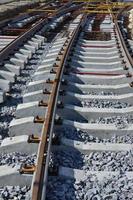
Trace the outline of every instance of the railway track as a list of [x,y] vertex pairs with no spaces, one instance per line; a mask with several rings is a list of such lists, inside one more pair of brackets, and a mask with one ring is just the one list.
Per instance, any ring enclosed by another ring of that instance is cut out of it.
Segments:
[[[40,199],[55,200],[79,200],[84,199],[88,200],[127,199],[133,199],[132,184],[133,186],[133,162],[132,157],[133,153],[132,146],[133,139],[132,132],[133,121],[132,108],[132,89],[133,85],[132,74],[132,64],[131,51],[127,51],[125,43],[117,22],[111,14],[91,15],[78,15],[75,11],[75,17],[70,13],[73,6],[65,8],[64,13],[51,20],[45,28],[41,22],[38,34],[33,28],[29,34],[31,44],[26,44],[29,48],[23,51],[24,59],[16,59],[15,64],[11,69],[15,70],[15,66],[21,66],[22,72],[10,87],[10,93],[7,81],[9,78],[13,77],[11,71],[6,80],[3,84],[5,91],[1,96],[1,117],[6,127],[1,126],[0,169],[0,173],[1,199],[31,199],[36,200]],[[0,55],[2,59],[9,58],[9,49]],[[13,44],[15,47],[23,41],[23,36],[21,42]],[[48,33],[43,36],[43,32],[47,29]],[[25,63],[29,56],[30,62]]]
[[[85,26],[80,33],[66,59],[61,66],[65,68],[61,84],[58,90],[58,95],[56,103],[56,109],[52,111],[55,114],[54,119],[54,124],[51,131],[48,128],[48,132],[44,129],[45,138],[47,132],[48,142],[51,138],[48,134],[54,135],[50,156],[48,182],[48,186],[46,192],[44,185],[43,194],[46,194],[46,199],[123,199],[132,199],[132,191],[131,187],[132,183],[132,104],[129,99],[132,95],[132,61],[123,45],[124,41],[120,34],[118,24],[109,16],[102,15],[99,26],[99,30],[95,31],[94,24],[99,22],[99,17],[88,18]],[[39,167],[37,166],[36,178],[33,183],[33,200],[35,195],[37,184],[38,182],[42,184],[46,182],[46,171],[48,162],[46,161],[44,179],[40,182],[37,175]],[[89,38],[91,30],[95,35],[92,40]],[[47,148],[47,157],[49,152],[49,148]],[[40,148],[40,157],[42,155]],[[38,165],[40,160],[38,156]],[[110,39],[107,39],[107,34]]]

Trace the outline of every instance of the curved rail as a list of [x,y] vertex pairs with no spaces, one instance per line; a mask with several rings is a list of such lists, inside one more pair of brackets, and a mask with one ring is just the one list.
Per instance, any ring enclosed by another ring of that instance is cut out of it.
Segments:
[[133,68],[133,60],[127,48],[124,40],[121,32],[117,21],[115,18],[114,22],[115,22],[116,29],[118,32],[121,43],[125,52],[129,62],[130,62],[130,63]]
[[[56,76],[54,82],[53,80],[53,85],[51,93],[50,101],[49,101],[47,113],[44,125],[43,127],[41,140],[39,146],[37,162],[36,170],[35,174],[33,178],[32,187],[32,198],[33,200],[37,200],[44,199],[45,197],[46,186],[47,180],[48,168],[49,154],[51,145],[52,137],[52,133],[54,122],[55,113],[56,105],[58,94],[60,83],[65,63],[69,53],[71,47],[79,31],[82,24],[84,18],[83,18],[77,28],[73,33],[70,38],[66,41],[64,45],[64,50],[60,53],[62,53],[62,57],[58,56],[59,60],[60,61],[56,72]],[[115,22],[116,29],[120,38],[121,43],[123,48],[130,63],[132,67],[133,65],[133,61],[124,42],[121,32],[119,28],[117,20],[115,18],[114,22]]]
[[[42,197],[42,190],[45,193],[48,167],[49,156],[49,152],[51,144],[52,134],[52,130],[54,122],[55,111],[59,88],[60,82],[62,75],[65,63],[69,53],[70,49],[71,48],[76,37],[79,32],[82,25],[82,23],[84,19],[84,17],[83,17],[80,22],[77,28],[72,34],[66,41],[64,45],[64,47],[61,58],[60,56],[59,58],[60,60],[59,66],[58,64],[55,80],[53,82],[53,86],[49,103],[45,122],[43,127],[41,140],[40,142],[37,161],[37,166],[34,178],[33,177],[32,192],[32,200],[40,200]],[[46,195],[44,194],[43,194],[44,196]]]
[[129,61],[132,67],[133,67],[133,60],[127,48],[124,40],[121,32],[118,24],[118,19],[119,17],[122,13],[123,12],[128,9],[129,9],[129,6],[124,7],[126,8],[121,9],[117,15],[115,16],[117,17],[113,16],[114,17],[114,21],[116,28],[117,31],[121,42],[122,46]]

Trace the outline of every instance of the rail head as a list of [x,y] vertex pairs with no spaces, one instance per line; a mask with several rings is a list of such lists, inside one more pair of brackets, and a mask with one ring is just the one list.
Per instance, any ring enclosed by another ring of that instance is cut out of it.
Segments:
[[122,11],[120,10],[119,15],[115,16],[117,17],[113,16],[115,26],[120,39],[123,49],[128,60],[128,61],[133,68],[133,60],[128,50],[123,37],[120,29],[118,24],[118,20],[119,16],[123,13],[121,12],[128,9],[130,8],[128,7],[124,7],[126,8],[122,9]]
[[[85,23],[82,22],[85,20],[85,17],[83,16],[79,24],[68,39],[66,44],[64,48],[63,54],[60,60],[60,61],[53,86],[52,91],[50,98],[45,121],[42,132],[41,140],[39,145],[36,170],[33,178],[32,187],[32,200],[40,200],[42,199],[42,191],[45,191],[46,187],[47,177],[48,164],[49,160],[49,156],[50,152],[47,151],[49,151],[51,146],[51,142],[50,138],[52,138],[52,129],[53,127],[55,114],[56,104],[60,82],[65,64],[71,48],[74,41],[77,35],[80,31],[81,26]],[[44,197],[46,195],[44,194],[43,194]],[[44,188],[45,186],[45,190]]]

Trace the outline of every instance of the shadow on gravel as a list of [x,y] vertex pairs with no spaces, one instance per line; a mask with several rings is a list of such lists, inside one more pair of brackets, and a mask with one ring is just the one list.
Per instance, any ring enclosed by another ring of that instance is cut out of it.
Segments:
[[[77,169],[82,170],[84,164],[82,155],[78,150],[74,150],[73,148],[64,147],[64,145],[62,149],[54,147],[54,153],[51,154],[50,162],[49,166],[52,167],[58,168],[59,170],[58,176],[49,176],[48,181],[46,196],[46,200],[79,200],[78,195],[76,188],[77,188],[76,185],[77,184],[74,177],[74,173],[73,169]],[[67,169],[65,174],[65,170],[63,174],[62,173],[60,169],[61,169],[61,167],[67,168]]]

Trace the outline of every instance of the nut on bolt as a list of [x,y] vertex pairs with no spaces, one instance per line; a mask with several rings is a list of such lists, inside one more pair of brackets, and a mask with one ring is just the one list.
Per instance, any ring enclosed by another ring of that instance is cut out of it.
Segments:
[[68,83],[66,79],[62,79],[61,82],[62,85],[67,85]]
[[127,63],[126,62],[124,59],[120,62],[123,64]]
[[53,65],[54,68],[59,67],[59,64],[58,66],[55,62]]
[[126,75],[127,79],[128,78],[132,77],[132,74],[128,72]]
[[42,107],[40,106],[44,107],[47,107],[48,105],[48,103],[43,101],[42,99],[40,102],[39,100],[39,106]]
[[30,143],[39,143],[41,139],[39,138],[41,137],[36,136],[32,134],[33,135],[29,135],[27,142]]
[[44,123],[45,119],[41,117],[40,117],[37,115],[34,119],[34,123]]
[[46,83],[53,84],[55,82],[49,78],[46,80]]
[[22,164],[20,169],[19,172],[21,174],[33,174],[35,172],[36,166],[34,165]]
[[54,121],[55,125],[62,125],[63,120],[62,119],[61,117],[56,115]]
[[52,145],[60,145],[60,139],[58,135],[53,134],[52,143]]
[[50,73],[55,74],[56,74],[56,71],[52,68],[50,71]]
[[121,52],[119,57],[122,58],[124,57],[122,53]]
[[64,106],[62,101],[58,101],[57,104],[57,108],[64,108]]
[[43,91],[43,94],[47,94],[50,95],[51,93],[46,87]]
[[125,65],[123,68],[124,70],[128,70],[129,68]]
[[57,55],[56,61],[60,61],[59,55],[58,57]]
[[58,174],[58,167],[54,165],[52,166],[50,166],[48,170],[49,175],[52,176],[57,176]]
[[69,56],[70,57],[66,60],[69,62],[71,62],[72,58]]
[[133,82],[131,82],[130,85],[130,87],[133,87]]
[[59,93],[60,96],[65,96],[66,95],[66,91],[64,90],[60,90]]

